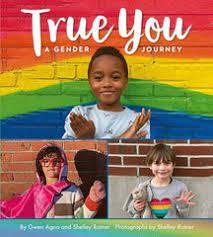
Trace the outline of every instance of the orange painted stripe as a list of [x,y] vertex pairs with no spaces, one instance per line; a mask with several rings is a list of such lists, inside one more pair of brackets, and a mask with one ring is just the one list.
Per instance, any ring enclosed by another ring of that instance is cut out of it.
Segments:
[[[43,53],[41,57],[35,57],[32,44],[32,37],[30,33],[26,34],[14,33],[5,32],[6,36],[2,37],[2,42],[3,48],[6,48],[8,50],[3,50],[2,55],[3,58],[7,58],[7,65],[4,65],[1,72],[15,70],[20,70],[24,68],[40,64],[49,63],[53,61],[65,60],[66,59],[71,58],[88,56],[88,53],[78,53],[80,52],[72,53]],[[165,40],[161,38],[158,43],[153,45],[156,46],[160,45],[165,46],[177,45],[183,47],[181,53],[164,53],[160,52],[155,54],[156,57],[169,58],[193,59],[208,58],[213,58],[213,37],[211,33],[207,30],[205,31],[197,31],[191,32],[188,38],[182,41],[175,40],[171,42],[165,42]],[[124,54],[124,46],[128,39],[121,39],[117,32],[113,32],[109,39],[102,44],[98,44],[92,39],[86,40],[88,41],[79,40],[75,42],[71,42],[66,38],[65,33],[58,35],[57,43],[54,44],[49,41],[49,35],[42,33],[42,41],[44,48],[45,46],[54,47],[55,45],[80,46],[78,45],[86,46],[90,46],[90,55],[99,47],[105,45],[112,45],[119,48]],[[133,56],[153,57],[153,53],[142,53],[140,47]],[[148,45],[152,45],[144,38],[142,38],[140,46]],[[22,38],[22,41],[16,41],[17,38]]]

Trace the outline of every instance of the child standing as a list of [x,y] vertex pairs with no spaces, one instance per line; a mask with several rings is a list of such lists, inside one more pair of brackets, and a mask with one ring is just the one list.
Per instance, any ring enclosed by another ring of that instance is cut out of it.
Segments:
[[89,106],[77,106],[72,109],[65,121],[65,132],[63,136],[64,139],[71,139],[76,138],[80,139],[85,138],[139,138],[143,137],[150,138],[150,126],[149,122],[150,118],[150,110],[146,113],[143,108],[140,114],[121,105],[120,98],[124,90],[128,84],[128,69],[126,61],[122,54],[114,47],[100,47],[92,57],[88,69],[88,78],[90,87],[93,93],[98,100],[98,104]]
[[23,194],[10,200],[0,202],[0,217],[3,218],[91,218],[95,216],[98,210],[102,200],[105,196],[105,189],[103,184],[99,181],[95,181],[85,202],[80,188],[73,183],[69,182],[67,179],[68,166],[66,156],[63,150],[54,144],[48,144],[39,151],[36,161],[36,168],[38,180],[39,181],[34,184]]
[[137,192],[146,192],[146,199],[133,199],[134,194],[131,193],[126,202],[124,206],[124,210],[128,212],[131,217],[152,218],[179,218],[188,216],[189,207],[196,204],[190,200],[195,196],[189,191],[184,183],[173,178],[172,177],[173,172],[175,165],[175,159],[176,157],[174,151],[168,146],[164,144],[157,144],[148,152],[147,157],[147,162],[154,176],[155,177],[145,182],[140,184],[137,188]]

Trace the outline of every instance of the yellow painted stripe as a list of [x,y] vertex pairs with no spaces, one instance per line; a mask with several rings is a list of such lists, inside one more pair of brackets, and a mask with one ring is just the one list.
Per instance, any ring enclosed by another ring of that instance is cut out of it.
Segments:
[[138,79],[142,78],[145,80],[151,80],[165,84],[190,90],[210,95],[213,95],[213,59],[186,60],[182,59],[169,59],[157,58],[149,64],[141,66],[138,60],[138,65],[132,64],[130,77]]
[[156,210],[160,210],[167,209],[171,208],[171,204],[167,204],[169,205],[151,205],[151,208]]
[[[176,59],[156,58],[156,59],[145,57],[131,57],[126,57],[130,69],[130,73],[129,77],[131,78],[156,81],[164,84],[183,88],[199,92],[210,95],[213,95],[213,59],[201,59],[197,60],[191,59]],[[81,57],[79,58],[72,58],[57,62],[39,65],[28,68],[25,68],[21,70],[7,72],[0,74],[0,95],[5,95],[20,91],[28,91],[35,90],[60,83],[60,82],[71,81],[75,79],[87,79],[87,70],[90,57]]]

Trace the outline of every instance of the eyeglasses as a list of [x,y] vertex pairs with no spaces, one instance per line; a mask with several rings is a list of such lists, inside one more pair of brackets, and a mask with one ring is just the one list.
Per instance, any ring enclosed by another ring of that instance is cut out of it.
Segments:
[[45,158],[41,160],[40,161],[40,165],[41,163],[42,167],[46,167],[50,166],[50,164],[53,166],[57,167],[61,165],[63,163],[63,159],[59,158],[51,158],[47,159]]

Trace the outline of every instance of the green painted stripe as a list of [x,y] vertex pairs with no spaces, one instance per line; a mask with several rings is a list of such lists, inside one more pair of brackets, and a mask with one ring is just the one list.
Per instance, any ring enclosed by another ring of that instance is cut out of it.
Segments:
[[[177,87],[169,86],[151,81],[134,79],[130,79],[128,87],[121,99],[122,103],[128,105],[141,105],[161,109],[173,111],[185,112],[189,114],[196,114],[208,116],[213,116],[213,96],[200,93]],[[0,117],[2,119],[21,114],[48,109],[58,108],[66,106],[72,106],[87,103],[91,103],[95,101],[94,97],[91,93],[87,81],[74,81],[70,82],[66,82],[56,85],[28,92],[24,91],[6,95],[1,97],[1,108],[2,106]]]

